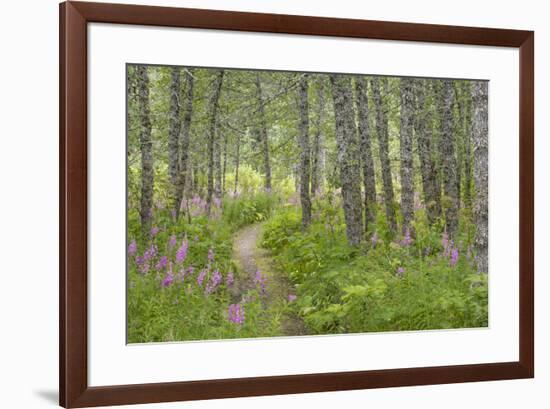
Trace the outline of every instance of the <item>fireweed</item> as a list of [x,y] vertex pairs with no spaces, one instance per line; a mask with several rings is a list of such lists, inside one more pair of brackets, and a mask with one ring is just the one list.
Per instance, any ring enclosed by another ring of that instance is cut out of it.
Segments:
[[231,304],[228,308],[228,314],[227,316],[229,321],[236,324],[240,325],[244,325],[245,314],[243,306],[239,304]]
[[[279,314],[266,311],[259,295],[265,290],[265,279],[260,272],[255,283],[255,276],[248,276],[232,269],[231,252],[226,243],[230,242],[231,228],[222,220],[209,220],[201,215],[189,224],[186,215],[187,207],[176,221],[172,218],[170,205],[163,210],[156,208],[151,214],[153,226],[164,226],[156,231],[152,229],[145,237],[139,234],[139,218],[134,225],[129,220],[129,234],[142,238],[137,240],[130,239],[128,246],[128,282],[133,284],[128,286],[128,342],[158,342],[174,340],[214,339],[242,337],[269,336],[280,334]],[[196,198],[195,203],[204,209],[203,199]],[[156,274],[150,274],[151,269],[156,270]]]

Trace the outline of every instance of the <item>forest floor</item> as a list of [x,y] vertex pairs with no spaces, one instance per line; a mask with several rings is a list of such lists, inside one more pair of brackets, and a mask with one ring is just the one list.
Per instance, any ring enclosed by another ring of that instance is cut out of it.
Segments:
[[[293,286],[283,274],[274,266],[274,262],[270,255],[268,250],[262,249],[258,245],[262,230],[262,223],[258,223],[246,227],[237,232],[234,239],[233,248],[234,255],[242,273],[249,277],[245,280],[238,280],[242,283],[234,295],[238,299],[250,287],[254,286],[253,281],[255,275],[258,270],[267,278],[266,285],[266,290],[267,296],[266,303],[266,307],[270,309],[277,309],[282,308],[287,301],[289,294],[294,294]],[[285,313],[282,318],[281,323],[282,335],[287,336],[305,335],[307,332],[304,324],[301,318],[295,314]]]

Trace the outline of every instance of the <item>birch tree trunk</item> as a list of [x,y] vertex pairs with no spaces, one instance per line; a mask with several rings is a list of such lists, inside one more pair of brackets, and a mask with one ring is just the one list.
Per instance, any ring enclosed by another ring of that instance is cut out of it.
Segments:
[[176,188],[176,192],[174,204],[174,208],[177,220],[179,216],[181,205],[186,186],[187,177],[189,166],[189,154],[190,136],[191,122],[193,111],[194,78],[192,72],[188,70],[185,70],[185,81],[186,79],[184,114],[182,123],[180,129],[179,141],[178,174]]
[[356,101],[358,116],[358,127],[360,151],[360,158],[362,167],[364,191],[365,223],[365,231],[368,231],[369,223],[373,223],[375,219],[376,199],[376,193],[374,164],[372,154],[370,129],[369,126],[369,111],[367,89],[367,84],[364,76],[357,76],[355,79]]
[[464,203],[467,208],[471,208],[472,202],[471,186],[472,182],[472,149],[471,145],[472,123],[472,94],[470,82],[464,81],[462,89],[462,93],[464,101],[464,113],[462,127],[464,138],[464,182]]
[[488,273],[488,112],[488,83],[484,81],[476,81],[473,87],[473,102],[474,106],[473,129],[474,167],[475,196],[474,201],[474,219],[476,226],[476,232],[474,242],[476,256],[477,270],[481,273]]
[[325,101],[325,89],[323,81],[319,81],[317,92],[317,111],[315,127],[315,132],[313,144],[312,161],[312,173],[311,190],[313,195],[318,195],[323,191],[324,181],[324,165],[325,167],[324,158],[325,157],[324,136],[322,130],[323,117]]
[[310,157],[309,134],[309,118],[308,95],[308,81],[307,77],[304,73],[300,78],[299,83],[299,134],[300,156],[300,166],[299,170],[300,178],[300,197],[302,212],[302,228],[307,229],[311,222],[310,178]]
[[241,136],[239,133],[237,136],[236,150],[235,161],[235,170],[234,191],[234,195],[236,195],[238,190],[239,169],[240,161],[240,148]]
[[381,86],[387,96],[388,88],[388,80],[385,78],[374,77],[371,82],[376,112],[376,126],[379,145],[379,153],[381,165],[384,196],[387,220],[391,231],[394,233],[397,231],[397,225],[394,204],[394,198],[393,185],[389,155],[388,136],[388,121],[386,109],[381,93]]
[[210,98],[208,104],[208,115],[209,121],[207,137],[207,158],[208,162],[207,191],[207,213],[209,216],[211,212],[212,198],[214,194],[214,168],[216,135],[217,115],[219,100],[224,73],[224,70],[219,70],[215,78],[212,88]]
[[413,80],[409,78],[402,78],[400,81],[400,90],[401,94],[400,107],[400,159],[401,195],[401,209],[403,218],[402,231],[404,235],[409,233],[414,235],[413,227],[411,223],[414,217],[413,202],[414,204],[413,177],[412,138],[414,123],[413,111],[414,107],[413,90]]
[[220,199],[222,188],[222,180],[221,157],[222,154],[221,143],[222,136],[221,138],[220,132],[219,119],[217,118],[215,126],[214,145],[214,196]]
[[147,66],[139,66],[137,70],[138,72],[138,99],[140,122],[141,167],[141,195],[140,212],[142,232],[148,234],[151,228],[151,220],[153,200],[154,171],[153,164],[152,139],[152,129],[150,113],[149,79]]
[[180,84],[180,68],[176,67],[172,67],[171,72],[170,97],[170,108],[169,131],[168,139],[169,167],[169,174],[170,180],[176,191],[178,171],[179,149],[180,119],[180,105],[179,101],[181,89]]
[[224,133],[223,144],[223,153],[222,174],[222,191],[221,189],[222,196],[225,195],[226,189],[226,178],[227,158],[227,153],[228,137],[227,133],[228,132]]
[[335,126],[338,160],[342,189],[343,207],[346,225],[346,233],[348,241],[352,246],[359,246],[363,233],[362,208],[360,182],[360,166],[359,153],[355,123],[355,115],[353,109],[352,86],[350,77],[338,74],[331,75],[332,93],[334,106]]
[[415,127],[415,131],[420,168],[424,201],[426,207],[427,217],[432,226],[441,215],[440,190],[432,150],[432,119],[431,110],[426,103],[426,91],[429,89],[426,80],[417,79],[414,86],[416,103]]
[[260,73],[258,71],[256,74],[256,83],[258,104],[259,126],[259,137],[263,156],[265,180],[265,184],[264,186],[266,191],[269,192],[271,191],[271,170],[269,152],[269,145],[266,121],[265,114],[265,110],[260,77]]
[[446,201],[445,206],[445,225],[447,233],[450,237],[454,237],[457,231],[458,225],[458,200],[457,177],[457,166],[455,154],[455,140],[453,130],[453,89],[451,80],[444,80],[442,92],[443,102],[442,132],[441,149],[444,192]]

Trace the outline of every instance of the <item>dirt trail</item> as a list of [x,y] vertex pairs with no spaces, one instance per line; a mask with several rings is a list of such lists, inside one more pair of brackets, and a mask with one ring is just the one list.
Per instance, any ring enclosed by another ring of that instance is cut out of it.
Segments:
[[[287,302],[289,294],[294,294],[293,288],[290,282],[274,268],[273,263],[268,251],[259,247],[258,242],[260,239],[262,228],[262,224],[254,224],[244,228],[237,233],[234,240],[233,249],[236,260],[245,276],[249,276],[247,280],[239,280],[241,284],[238,289],[239,296],[249,288],[253,286],[253,278],[258,269],[267,279],[266,285],[267,295],[267,299],[266,303],[269,308],[276,308]],[[283,335],[289,336],[302,335],[306,334],[306,330],[303,322],[299,317],[294,314],[286,314],[283,318],[281,324]]]

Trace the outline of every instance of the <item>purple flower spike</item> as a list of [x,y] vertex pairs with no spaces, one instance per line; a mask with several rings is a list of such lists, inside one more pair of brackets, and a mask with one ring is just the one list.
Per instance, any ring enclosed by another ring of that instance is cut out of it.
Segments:
[[406,270],[402,267],[399,267],[397,271],[397,275],[400,277],[402,277],[404,275],[405,271]]
[[451,251],[450,265],[453,267],[457,264],[459,256],[459,252],[457,247],[453,248],[452,253]]
[[234,281],[234,273],[230,271],[227,275],[226,278],[226,285],[227,287],[231,287],[233,285]]
[[197,282],[200,287],[202,287],[204,279],[205,279],[207,272],[207,270],[202,269],[197,278]]
[[400,242],[400,244],[402,247],[406,247],[410,246],[412,242],[412,238],[411,238],[409,229],[407,229],[404,237]]
[[156,266],[155,267],[157,271],[161,270],[167,267],[168,260],[167,256],[162,256],[159,260]]
[[186,258],[187,254],[188,246],[188,240],[186,239],[184,239],[181,246],[180,247],[177,251],[176,258],[176,262],[181,264],[182,263],[183,263]]
[[146,275],[149,271],[150,266],[149,263],[145,263],[145,262],[140,265],[139,266],[139,272],[144,275]]
[[207,284],[206,289],[206,293],[209,294],[215,291],[222,281],[222,274],[217,270],[215,270],[213,274],[209,283]]
[[297,298],[298,297],[294,294],[289,294],[288,297],[288,302],[294,302]]
[[128,249],[128,254],[131,255],[135,255],[137,251],[137,244],[135,239],[129,244]]
[[165,288],[169,287],[173,282],[174,278],[172,274],[170,273],[168,273],[165,278],[164,278],[162,282],[162,286]]
[[177,243],[177,239],[175,235],[171,235],[169,239],[169,248],[171,249],[175,247]]
[[228,319],[229,321],[239,325],[243,325],[244,323],[245,314],[244,309],[240,304],[231,304],[228,308]]
[[208,252],[208,261],[213,262],[214,260],[214,252],[212,248],[210,248]]
[[156,256],[157,252],[157,248],[153,243],[145,252],[143,256],[145,260],[146,261],[150,260]]
[[261,274],[262,273],[258,270],[255,274],[254,281],[254,283],[260,287],[262,294],[265,294],[266,291],[266,287],[265,286],[267,278]]
[[151,233],[151,237],[155,237],[158,233],[159,232],[159,228],[155,226],[153,228],[152,226],[150,233]]

